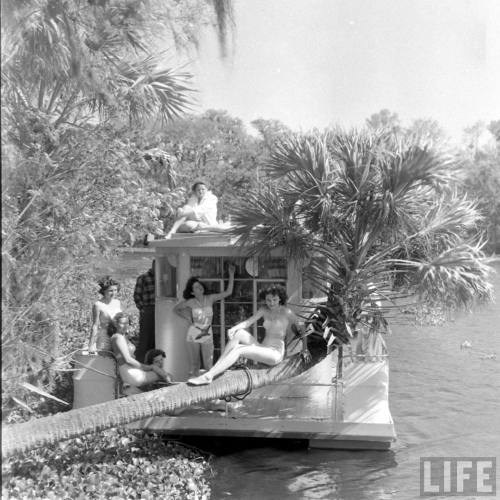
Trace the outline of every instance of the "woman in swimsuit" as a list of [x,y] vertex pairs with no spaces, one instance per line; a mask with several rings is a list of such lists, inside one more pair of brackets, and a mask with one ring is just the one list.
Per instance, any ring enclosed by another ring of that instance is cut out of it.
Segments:
[[136,389],[134,392],[138,393],[142,387],[158,381],[172,382],[170,375],[161,368],[158,363],[144,364],[134,358],[135,347],[128,338],[130,326],[130,318],[126,313],[120,312],[110,324],[108,329],[112,350],[115,356],[118,366],[119,373],[123,383],[128,385]]
[[99,287],[99,293],[104,297],[95,302],[92,309],[92,323],[89,341],[89,353],[94,354],[98,352],[101,354],[105,354],[111,351],[110,339],[108,335],[108,326],[117,313],[121,311],[121,302],[116,298],[120,288],[119,283],[107,275],[98,282]]
[[190,323],[186,338],[190,363],[189,370],[189,376],[196,376],[200,370],[199,362],[201,353],[204,369],[210,369],[213,365],[213,352],[214,348],[212,327],[211,327],[213,315],[213,303],[224,298],[229,296],[233,293],[235,266],[230,264],[229,269],[229,281],[227,289],[223,293],[210,294],[206,294],[205,287],[198,277],[193,277],[189,279],[183,292],[183,296],[185,300],[181,302],[174,307],[174,312],[185,319]]
[[[265,306],[261,307],[253,316],[229,329],[228,334],[229,341],[223,353],[215,365],[206,373],[198,377],[187,380],[190,385],[202,385],[211,383],[212,379],[229,368],[241,357],[273,366],[278,364],[283,360],[285,352],[285,339],[288,328],[293,326],[300,332],[303,348],[303,355],[306,360],[310,360],[310,354],[307,348],[307,344],[303,329],[299,326],[297,317],[290,308],[286,306],[287,295],[284,287],[280,285],[271,285],[260,293],[259,298],[265,300]],[[262,317],[264,321],[263,325],[266,331],[265,339],[259,343],[252,334],[245,329],[259,320]]]

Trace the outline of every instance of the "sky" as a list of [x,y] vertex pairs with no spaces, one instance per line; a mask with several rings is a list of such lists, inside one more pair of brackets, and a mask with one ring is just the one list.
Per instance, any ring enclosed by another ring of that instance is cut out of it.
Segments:
[[208,31],[202,35],[199,56],[188,68],[194,73],[200,111],[207,109],[223,109],[247,123],[256,118],[278,119],[295,130],[307,130],[336,124],[346,128],[362,126],[368,117],[384,108],[397,113],[404,126],[419,118],[436,119],[450,136],[459,137],[463,129],[481,120],[487,122],[500,118],[500,0],[233,0],[235,26],[227,58],[222,61],[214,33]]

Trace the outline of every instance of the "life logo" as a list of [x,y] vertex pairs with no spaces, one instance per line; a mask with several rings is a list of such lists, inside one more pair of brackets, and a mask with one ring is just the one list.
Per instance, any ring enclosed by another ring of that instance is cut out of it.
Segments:
[[496,457],[420,457],[420,497],[431,496],[496,496]]

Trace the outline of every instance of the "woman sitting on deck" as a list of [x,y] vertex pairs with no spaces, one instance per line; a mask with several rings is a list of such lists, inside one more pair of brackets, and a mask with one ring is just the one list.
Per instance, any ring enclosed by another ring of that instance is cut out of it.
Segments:
[[[271,285],[259,294],[259,298],[265,300],[265,306],[261,307],[253,316],[229,329],[228,334],[229,341],[222,355],[213,367],[201,376],[187,380],[189,385],[202,385],[211,383],[214,378],[232,366],[241,357],[272,366],[276,365],[283,360],[285,353],[285,339],[288,328],[295,327],[300,333],[302,339],[303,353],[306,360],[310,360],[310,354],[307,348],[306,338],[302,329],[299,325],[297,317],[290,308],[286,306],[287,297],[284,287],[280,285]],[[259,343],[251,333],[244,329],[257,322],[262,317],[264,321],[263,325],[266,331],[265,339]]]
[[111,339],[111,346],[118,365],[119,374],[123,383],[128,385],[135,389],[136,393],[141,392],[140,388],[159,381],[172,382],[171,376],[155,363],[147,364],[140,363],[134,356],[135,347],[128,338],[130,323],[130,318],[126,313],[120,312],[115,317],[113,322],[109,324],[108,333]]

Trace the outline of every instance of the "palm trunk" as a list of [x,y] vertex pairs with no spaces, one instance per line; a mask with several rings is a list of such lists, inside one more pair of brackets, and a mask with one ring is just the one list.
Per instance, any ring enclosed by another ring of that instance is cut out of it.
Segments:
[[236,370],[228,371],[213,381],[210,385],[192,387],[184,383],[144,393],[69,411],[19,424],[2,427],[2,451],[4,457],[88,433],[97,432],[110,428],[127,424],[138,420],[160,415],[170,414],[176,410],[195,404],[246,392],[246,391],[296,376],[322,360],[326,354],[326,344],[320,340],[314,348],[310,349],[313,358],[309,363],[305,363],[300,355],[296,354],[280,364],[268,369]]

